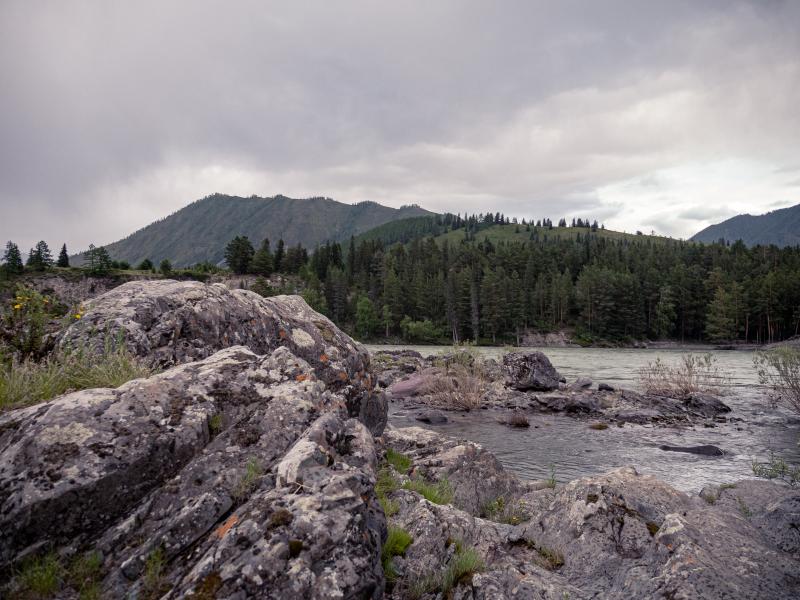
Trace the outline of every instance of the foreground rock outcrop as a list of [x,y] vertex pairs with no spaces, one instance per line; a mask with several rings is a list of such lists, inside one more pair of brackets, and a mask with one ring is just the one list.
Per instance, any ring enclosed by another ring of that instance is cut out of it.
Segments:
[[373,389],[375,385],[368,350],[341,331],[327,318],[314,311],[298,296],[282,296],[267,298],[246,290],[230,289],[222,284],[207,284],[191,281],[155,280],[129,282],[85,303],[83,317],[68,328],[59,341],[62,347],[87,347],[100,349],[108,340],[119,341],[135,354],[152,360],[163,367],[209,357],[218,350],[235,345],[245,346],[257,354],[266,354],[279,347],[285,347],[312,366],[316,377],[329,388],[342,394],[346,399],[351,416],[359,417],[375,434],[379,434],[385,424],[385,399]]
[[[10,412],[0,418],[0,567],[6,569],[24,557],[52,547],[66,554],[91,549],[103,555],[103,597],[159,597],[171,589],[175,598],[213,586],[217,598],[244,593],[249,597],[366,597],[380,597],[383,584],[379,550],[385,521],[373,494],[375,451],[372,435],[364,425],[348,415],[345,398],[319,381],[310,365],[283,347],[264,357],[241,347],[232,347],[197,362],[181,365],[146,380],[134,380],[115,390],[101,389],[71,393],[44,404]],[[157,578],[147,570],[155,555],[163,563]]]

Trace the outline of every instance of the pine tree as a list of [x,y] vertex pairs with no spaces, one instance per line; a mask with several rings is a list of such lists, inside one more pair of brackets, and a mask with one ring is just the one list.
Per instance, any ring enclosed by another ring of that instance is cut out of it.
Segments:
[[236,236],[226,247],[224,255],[226,262],[231,270],[236,274],[244,274],[248,272],[254,253],[253,247],[247,236]]
[[736,339],[734,305],[731,295],[722,286],[718,286],[715,291],[714,297],[708,307],[708,314],[706,322],[706,334],[709,340],[716,343],[720,342],[731,341]]
[[378,316],[374,306],[371,300],[365,294],[359,297],[356,306],[356,328],[359,334],[365,338],[371,337],[379,323]]
[[251,268],[252,272],[265,277],[269,277],[273,270],[273,257],[270,251],[270,243],[268,239],[264,239],[261,246],[254,256],[252,262]]
[[3,269],[9,274],[21,274],[24,270],[22,258],[19,248],[15,243],[8,241],[6,247],[5,253],[3,257]]
[[160,273],[166,276],[171,274],[172,270],[172,265],[169,260],[165,258],[160,262],[159,269]]
[[279,239],[273,261],[274,265],[274,272],[283,272],[285,265],[283,264],[285,256],[285,244],[283,239]]
[[148,258],[145,258],[145,259],[141,261],[139,265],[137,267],[138,270],[146,271],[150,271],[154,269],[154,265],[152,261]]
[[70,266],[69,261],[69,256],[68,256],[66,244],[63,244],[60,252],[58,258],[56,265],[61,268],[67,268]]

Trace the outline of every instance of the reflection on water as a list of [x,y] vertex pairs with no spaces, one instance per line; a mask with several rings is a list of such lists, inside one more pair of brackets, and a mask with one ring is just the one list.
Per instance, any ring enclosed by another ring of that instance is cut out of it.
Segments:
[[[497,412],[448,413],[452,421],[442,426],[428,426],[414,420],[413,414],[396,401],[390,405],[390,422],[396,426],[420,425],[453,436],[478,442],[497,456],[507,468],[524,478],[537,479],[549,476],[550,464],[555,468],[557,480],[565,481],[631,464],[641,472],[654,475],[685,491],[696,492],[706,483],[722,483],[752,476],[751,463],[753,459],[764,460],[771,450],[790,462],[800,463],[800,423],[786,413],[769,408],[757,381],[750,351],[715,351],[716,362],[730,375],[731,387],[724,400],[733,410],[730,416],[741,420],[709,427],[701,425],[690,428],[656,427],[627,424],[623,427],[612,425],[607,430],[597,431],[587,428],[590,421],[557,415],[530,415],[531,427],[525,430],[511,429],[496,422]],[[560,372],[569,380],[584,376],[620,387],[635,388],[638,369],[658,356],[667,361],[677,360],[684,351],[674,350],[555,348],[541,348]],[[657,448],[662,444],[687,446],[713,443],[728,453],[722,457],[702,457],[684,453],[665,452]],[[418,350],[423,356],[449,350],[445,347],[394,346]],[[478,348],[480,353],[497,358],[504,352],[499,348]],[[370,346],[372,352],[386,347]]]

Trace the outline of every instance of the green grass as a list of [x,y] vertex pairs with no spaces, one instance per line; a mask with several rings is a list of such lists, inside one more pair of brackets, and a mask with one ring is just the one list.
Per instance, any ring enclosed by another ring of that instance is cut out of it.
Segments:
[[81,349],[58,352],[38,362],[29,359],[9,365],[0,365],[0,411],[30,405],[49,400],[70,391],[104,387],[115,388],[130,380],[152,375],[157,371],[145,361],[131,353],[121,344],[106,342],[103,351],[97,354]]
[[382,548],[382,563],[385,575],[388,581],[392,581],[396,580],[397,574],[393,566],[392,561],[393,557],[404,555],[407,549],[413,542],[413,537],[406,531],[399,527],[393,526],[389,526],[387,539]]
[[222,415],[218,413],[212,416],[209,420],[209,430],[212,435],[215,436],[221,432],[223,427],[223,420]]
[[70,563],[67,579],[72,587],[79,592],[79,600],[95,600],[100,598],[100,587],[99,582],[101,574],[103,561],[101,553],[95,551],[77,555]]
[[410,598],[419,598],[427,594],[441,593],[443,597],[447,598],[453,588],[459,584],[469,581],[475,573],[485,570],[485,562],[479,553],[473,548],[464,548],[462,543],[456,542],[456,552],[445,567],[438,573],[434,573],[412,582],[409,591]]
[[233,495],[236,500],[241,501],[247,498],[253,492],[257,485],[259,479],[263,473],[261,466],[255,458],[250,458],[246,465],[244,474],[235,487],[233,491]]
[[25,561],[16,577],[16,582],[22,592],[20,597],[47,598],[52,598],[60,589],[65,576],[64,569],[56,552],[51,553]]
[[144,597],[150,599],[159,597],[163,592],[165,587],[163,579],[166,565],[166,556],[163,548],[159,547],[151,551],[146,560],[143,576],[143,583]]
[[454,495],[452,487],[447,479],[443,479],[436,483],[432,483],[420,478],[415,478],[403,485],[404,489],[416,492],[432,503],[442,505],[451,503]]
[[395,501],[384,496],[378,498],[380,504],[384,513],[387,518],[393,516],[399,512],[399,504]]
[[550,475],[545,481],[547,487],[551,489],[555,489],[557,482],[555,469],[554,465],[550,465]]
[[386,462],[397,470],[400,474],[406,474],[410,469],[412,462],[411,458],[390,448],[386,452]]
[[513,501],[507,502],[504,497],[499,496],[484,506],[481,512],[481,516],[490,520],[511,525],[517,525],[529,520],[530,516],[522,507],[519,502]]

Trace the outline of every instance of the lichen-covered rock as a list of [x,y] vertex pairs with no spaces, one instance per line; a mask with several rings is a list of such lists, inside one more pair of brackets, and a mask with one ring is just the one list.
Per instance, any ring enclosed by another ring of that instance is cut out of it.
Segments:
[[[53,547],[63,554],[93,549],[103,553],[103,597],[182,597],[213,588],[216,597],[347,598],[379,598],[383,588],[379,546],[386,527],[373,490],[376,456],[371,433],[357,420],[349,417],[344,395],[327,389],[310,364],[282,346],[265,357],[239,346],[219,351],[206,359],[177,366],[150,378],[131,381],[117,389],[86,390],[0,415],[0,573],[25,556]],[[161,564],[156,578],[148,565],[157,553]]]
[[222,284],[207,284],[191,281],[156,280],[129,282],[86,302],[83,317],[68,328],[59,341],[61,346],[85,346],[100,348],[108,338],[121,341],[135,354],[152,360],[163,367],[206,358],[221,349],[241,344],[258,354],[266,354],[278,347],[285,347],[312,366],[317,378],[329,388],[345,395],[351,417],[359,417],[377,435],[385,425],[385,398],[374,390],[375,384],[368,351],[336,327],[329,319],[313,311],[300,296],[278,296],[266,299],[251,291],[231,289]]
[[507,385],[517,390],[546,391],[558,389],[561,377],[546,356],[542,352],[534,351],[532,352],[518,352],[506,354],[503,358],[503,371],[505,375]]

